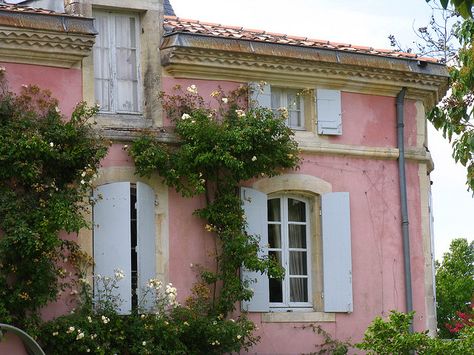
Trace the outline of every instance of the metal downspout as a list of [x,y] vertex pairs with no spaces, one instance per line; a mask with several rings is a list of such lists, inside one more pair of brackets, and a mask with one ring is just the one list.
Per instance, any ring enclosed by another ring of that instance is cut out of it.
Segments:
[[[407,199],[407,192],[405,166],[404,130],[404,100],[406,92],[406,88],[402,88],[396,98],[397,133],[397,137],[399,153],[398,166],[399,164],[399,178],[402,225],[403,246],[404,262],[405,285],[406,307],[407,314],[413,310],[413,299],[411,277],[411,266],[409,234],[409,225]],[[410,324],[410,332],[413,332],[413,324]]]

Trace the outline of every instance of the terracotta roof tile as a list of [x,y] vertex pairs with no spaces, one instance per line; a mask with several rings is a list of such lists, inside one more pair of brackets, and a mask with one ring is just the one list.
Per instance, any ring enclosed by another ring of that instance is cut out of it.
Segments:
[[330,41],[297,36],[290,36],[285,34],[268,32],[258,29],[252,29],[235,26],[227,26],[215,23],[203,22],[196,20],[179,18],[174,16],[165,16],[164,21],[165,29],[168,33],[187,32],[200,34],[204,35],[235,39],[236,38],[263,42],[315,48],[326,49],[332,49],[354,53],[359,53],[379,56],[410,59],[416,59],[422,61],[437,63],[437,59],[426,57],[419,57],[415,54],[386,49],[377,49],[366,46],[357,46],[345,43],[330,42]]
[[38,8],[34,8],[26,6],[17,5],[11,4],[0,4],[0,10],[6,11],[26,13],[32,13],[41,14],[52,15],[69,16],[73,16],[77,17],[79,15],[72,15],[64,13],[57,12],[50,10]]

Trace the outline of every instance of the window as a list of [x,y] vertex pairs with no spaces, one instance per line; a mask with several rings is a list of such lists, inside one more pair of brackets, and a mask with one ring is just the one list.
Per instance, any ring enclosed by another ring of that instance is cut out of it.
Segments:
[[[241,273],[243,279],[251,282],[250,287],[255,291],[251,300],[242,302],[242,310],[252,312],[287,311],[298,311],[353,312],[352,291],[351,240],[350,222],[349,194],[345,192],[324,192],[312,191],[313,180],[322,181],[311,176],[301,176],[298,181],[298,174],[288,174],[283,177],[269,178],[265,185],[269,194],[250,188],[241,188],[241,197],[247,223],[247,233],[260,236],[260,256],[270,255],[280,261],[286,272],[283,281],[270,279],[265,275],[242,268]],[[282,194],[275,190],[275,186],[281,187],[290,186],[292,180],[297,181],[297,189],[284,189]],[[300,197],[303,192],[314,197]],[[318,253],[322,254],[322,263],[317,262],[320,257]]]
[[265,83],[250,83],[250,102],[259,106],[270,109],[275,112],[279,107],[286,107],[288,110],[288,116],[287,125],[294,130],[299,130],[314,131],[313,127],[317,127],[317,133],[321,135],[342,135],[342,116],[341,93],[339,90],[321,89],[317,88],[313,90],[303,89],[296,89],[276,87]]
[[140,105],[138,45],[139,41],[138,35],[139,31],[139,25],[138,16],[124,14],[104,12],[94,12],[95,24],[98,33],[93,51],[94,67],[95,98],[102,112],[109,113],[140,113]]
[[[145,184],[139,182],[135,184],[127,182],[120,182],[103,185],[94,190],[94,196],[97,201],[93,210],[94,234],[93,253],[95,262],[94,273],[106,276],[113,276],[116,268],[123,270],[126,277],[118,282],[118,288],[115,292],[123,302],[120,307],[120,313],[129,313],[132,309],[137,307],[142,291],[147,284],[148,280],[155,277],[155,219],[154,215],[155,203],[155,196],[152,188]],[[149,301],[148,306],[152,306]]]
[[269,198],[267,203],[269,256],[279,261],[286,271],[284,279],[280,280],[269,278],[269,297],[270,307],[311,307],[311,252],[309,236],[310,230],[308,203],[303,198],[282,196]]
[[276,113],[279,108],[283,107],[288,110],[288,118],[286,122],[288,127],[297,130],[305,130],[304,103],[304,98],[299,90],[293,89],[287,89],[271,87],[271,106],[272,110]]

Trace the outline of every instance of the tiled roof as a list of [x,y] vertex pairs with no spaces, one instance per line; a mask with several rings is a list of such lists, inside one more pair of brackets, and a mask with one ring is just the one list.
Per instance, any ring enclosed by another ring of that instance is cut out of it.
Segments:
[[280,33],[274,33],[261,30],[251,29],[235,26],[229,26],[189,19],[185,19],[173,16],[165,16],[164,21],[164,25],[166,33],[187,33],[233,39],[263,42],[321,49],[326,49],[388,57],[407,59],[414,59],[429,62],[438,62],[436,59],[427,57],[419,57],[415,54],[395,51],[386,49],[375,49],[371,47],[332,42],[326,40],[314,39],[304,37],[292,36]]
[[38,8],[34,8],[26,6],[17,5],[11,4],[0,4],[0,10],[11,11],[11,12],[22,13],[31,13],[42,14],[51,15],[72,16],[76,16],[63,13],[60,13],[50,10]]

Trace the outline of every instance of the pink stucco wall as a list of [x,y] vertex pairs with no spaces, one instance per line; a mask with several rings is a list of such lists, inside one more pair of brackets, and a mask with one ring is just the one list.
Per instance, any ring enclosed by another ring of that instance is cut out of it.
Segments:
[[82,73],[80,69],[76,69],[58,68],[45,66],[10,63],[4,63],[0,62],[0,66],[6,67],[6,77],[8,82],[8,86],[11,91],[20,92],[22,85],[36,85],[43,89],[47,89],[51,91],[53,97],[57,98],[61,110],[68,118],[75,107],[82,99]]
[[[332,183],[334,191],[349,191],[351,201],[351,222],[354,312],[350,314],[336,313],[336,322],[318,324],[335,338],[342,339],[350,339],[355,342],[360,340],[369,323],[378,315],[387,316],[391,310],[405,310],[404,278],[397,161],[361,159],[336,156],[332,157],[303,155],[304,160],[298,173],[316,176]],[[213,243],[203,230],[202,222],[191,216],[193,210],[203,205],[198,199],[184,199],[171,191],[170,198],[170,279],[181,292],[181,299],[188,295],[187,290],[194,280],[190,264],[209,264],[209,256],[213,254]],[[422,330],[426,329],[424,294],[424,264],[421,231],[418,166],[410,163],[407,169],[411,243],[412,269],[412,278],[414,293],[414,308],[417,312],[415,319],[415,329]],[[261,342],[251,351],[268,354],[285,353],[301,353],[314,351],[314,344],[320,339],[310,329],[302,330],[303,323],[262,323],[258,313],[250,316],[258,325]]]
[[[363,94],[348,92],[342,92],[341,96],[342,106],[342,116],[343,134],[339,136],[327,136],[328,142],[337,144],[360,145],[371,147],[397,147],[397,130],[396,113],[395,109],[396,101],[395,97],[391,97]],[[413,100],[405,100],[405,144],[412,146],[416,146],[416,108]]]
[[[336,322],[319,323],[327,332],[338,339],[349,339],[354,342],[359,341],[370,322],[378,315],[387,316],[392,309],[405,311],[405,296],[398,171],[397,161],[391,160],[353,158],[345,156],[328,156],[303,154],[301,168],[297,173],[312,175],[332,183],[333,191],[349,191],[351,201],[351,220],[354,312],[350,314],[336,313]],[[189,294],[189,288],[195,279],[191,264],[209,265],[214,251],[213,241],[203,229],[203,222],[192,216],[193,210],[203,205],[200,199],[184,199],[170,189],[169,207],[170,227],[170,280],[179,288],[181,301]],[[328,137],[331,143],[380,147],[396,147],[395,98],[343,92],[342,96],[343,118],[343,135],[339,137]],[[414,288],[415,330],[426,330],[425,313],[424,259],[421,232],[420,189],[417,163],[408,162],[407,170],[413,290]],[[250,351],[264,354],[291,353],[315,352],[315,345],[321,338],[309,328],[303,329],[304,323],[262,323],[259,314],[250,314],[251,318],[257,323],[262,341]],[[407,100],[405,110],[406,146],[416,146],[416,108],[414,102]],[[202,82],[195,80],[177,80],[165,79],[164,86],[166,90],[179,83],[185,88],[194,83],[204,97],[218,86],[216,82]],[[218,82],[222,86],[236,86],[240,84]]]
[[[352,158],[345,156],[328,156],[303,154],[301,169],[296,172],[315,176],[331,183],[334,191],[349,191],[351,201],[351,220],[354,310],[352,314],[336,314],[336,321],[320,324],[329,334],[339,339],[350,339],[354,342],[360,340],[368,324],[378,315],[387,315],[391,309],[405,310],[404,279],[397,162],[392,160]],[[186,199],[169,188],[169,233],[168,237],[169,247],[169,280],[177,287],[179,301],[183,303],[196,279],[196,267],[212,268],[215,251],[214,239],[211,233],[205,231],[203,221],[192,215],[193,211],[203,206],[202,198]],[[339,137],[327,137],[328,141],[332,143],[378,147],[396,147],[395,98],[343,92],[342,97],[343,119],[343,135]],[[14,90],[24,84],[34,83],[51,89],[54,95],[59,98],[64,111],[68,113],[81,97],[81,71],[10,64],[6,63],[8,78]],[[420,189],[417,163],[409,162],[407,168],[408,192],[414,297],[414,307],[416,311],[415,328],[419,330],[425,329],[424,278],[425,273],[421,234]],[[309,329],[302,329],[303,323],[262,323],[259,314],[251,314],[251,318],[256,322],[261,341],[251,352],[271,354],[282,353],[307,353],[315,351],[314,345],[322,338]],[[195,83],[199,92],[212,105],[216,103],[209,94],[219,86],[226,91],[237,88],[241,83],[232,82],[163,78],[163,89],[171,95],[173,86],[179,84],[184,88]],[[133,166],[122,144],[113,144],[102,163],[102,167]],[[407,99],[405,114],[408,147],[416,144],[416,105]],[[170,125],[169,121],[165,120],[164,125]]]
[[[19,93],[23,85],[36,85],[43,89],[48,89],[59,102],[59,106],[64,115],[68,118],[77,104],[82,100],[82,74],[80,69],[75,69],[57,68],[45,66],[10,63],[0,62],[0,66],[6,68],[6,77],[9,90]],[[42,313],[43,317],[47,319],[63,314],[69,310],[72,306],[68,292],[65,292],[58,300],[44,309]],[[10,335],[8,338],[0,343],[0,354],[17,355],[22,355],[26,353],[19,339]],[[76,236],[68,236],[72,239]]]

